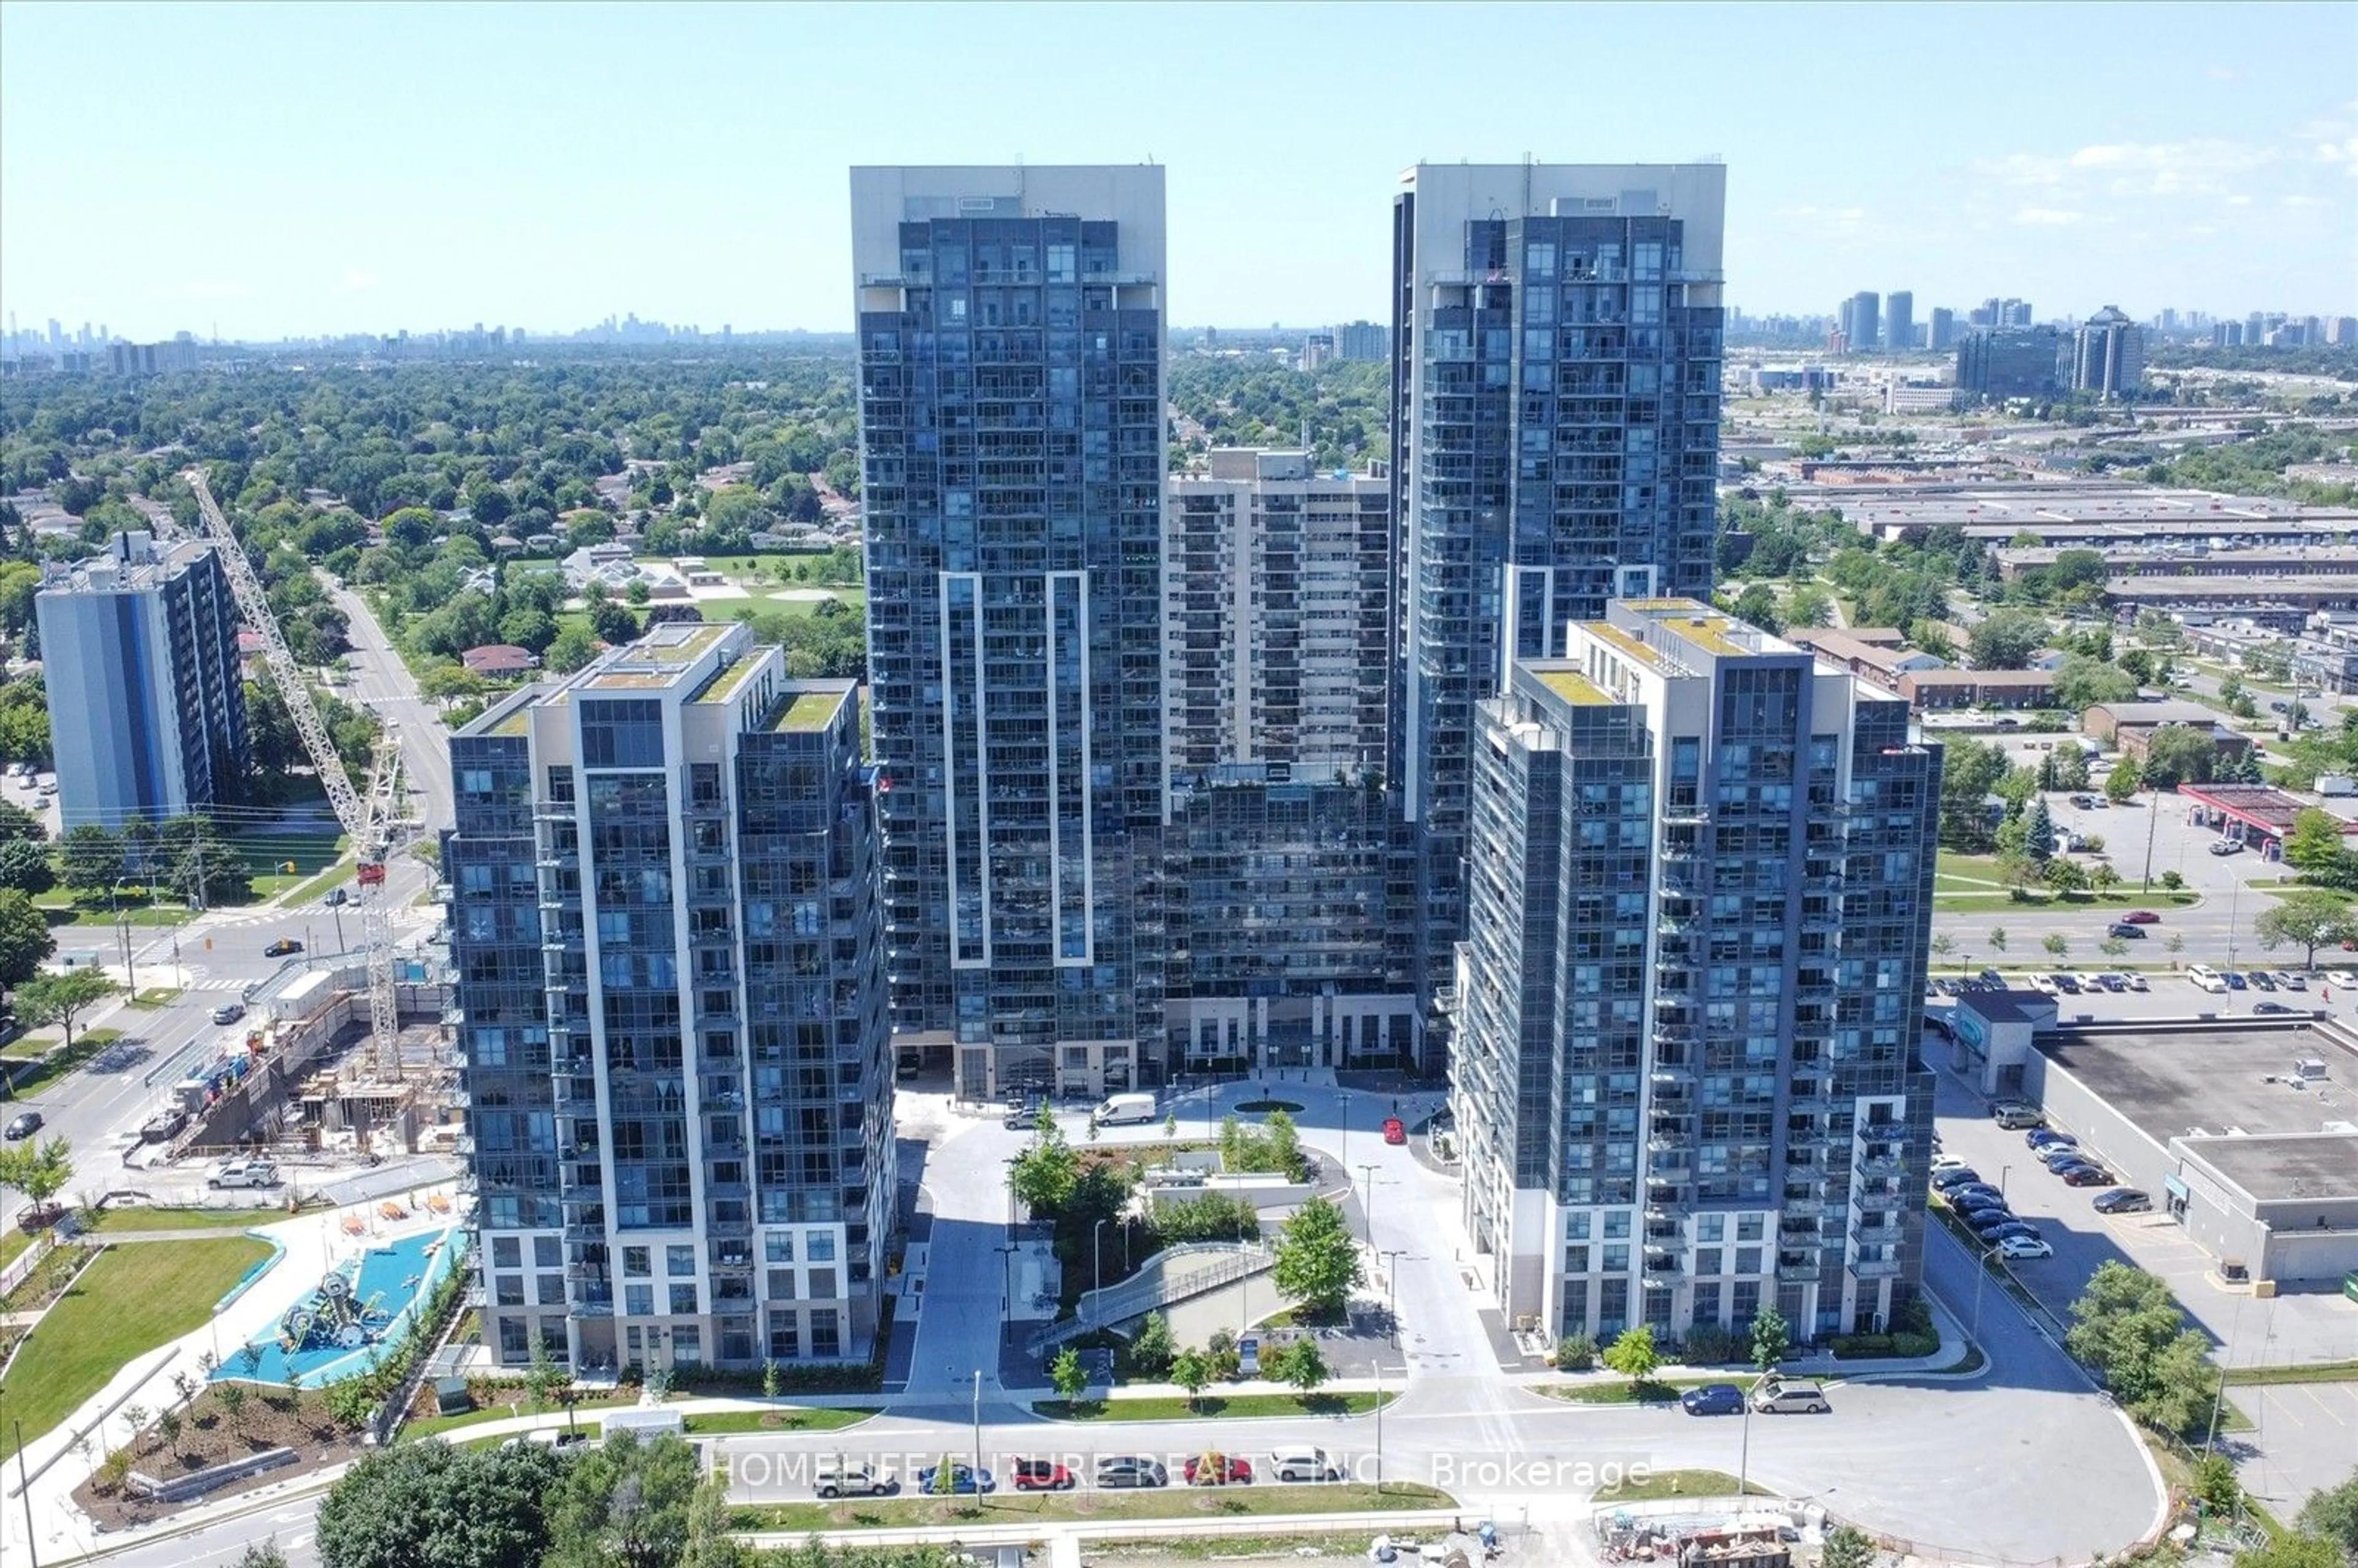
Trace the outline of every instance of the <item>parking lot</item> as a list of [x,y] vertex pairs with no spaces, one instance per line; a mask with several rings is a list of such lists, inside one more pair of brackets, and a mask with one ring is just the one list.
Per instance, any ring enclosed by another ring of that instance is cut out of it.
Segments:
[[2255,1424],[2255,1432],[2236,1434],[2233,1442],[2244,1484],[2282,1518],[2290,1517],[2315,1492],[2348,1480],[2358,1459],[2358,1380],[2345,1383],[2255,1385],[2233,1387],[2229,1396]]

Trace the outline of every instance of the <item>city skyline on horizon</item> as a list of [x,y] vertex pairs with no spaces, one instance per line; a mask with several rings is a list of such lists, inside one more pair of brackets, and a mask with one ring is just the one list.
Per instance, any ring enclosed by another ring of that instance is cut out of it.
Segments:
[[[1923,65],[1812,90],[1843,15],[1795,7],[1497,11],[1488,19],[1521,55],[1576,50],[1588,60],[1576,116],[1556,98],[1430,77],[1417,38],[1484,21],[1479,11],[1390,6],[1344,30],[1325,7],[1271,6],[1255,25],[1260,57],[1317,63],[1331,90],[1242,97],[1234,114],[1206,115],[1204,92],[1236,55],[1192,7],[1134,7],[1123,30],[1022,25],[1075,11],[908,7],[900,13],[969,65],[883,115],[868,74],[805,69],[777,93],[748,64],[850,59],[868,43],[860,9],[676,10],[572,12],[560,30],[524,7],[437,13],[432,30],[404,26],[405,11],[283,10],[252,28],[230,7],[82,9],[18,3],[0,74],[0,273],[19,326],[103,320],[135,341],[187,330],[254,342],[501,319],[549,333],[631,300],[652,319],[848,332],[842,191],[854,163],[1154,161],[1168,170],[1174,322],[1381,319],[1388,209],[1403,168],[1482,148],[1489,161],[1692,163],[1729,149],[1729,290],[1764,313],[1819,314],[1859,288],[1909,289],[1928,305],[2016,294],[2067,318],[2101,308],[2348,314],[2358,222],[2358,115],[2342,64],[2358,46],[2358,15],[2310,6],[2173,9],[2171,27],[2123,31],[2115,10],[2057,6],[2017,33],[2024,50],[2110,59],[2134,95],[2048,93],[2034,71],[1974,76],[1977,114],[1925,115],[1925,87],[1955,80],[1941,61],[1991,15],[1967,6],[1917,6],[1878,22],[1886,52]],[[712,66],[707,92],[650,110],[582,91],[645,49]],[[401,103],[362,104],[336,85],[352,57],[413,84]],[[1343,87],[1398,108],[1379,143],[1335,104]],[[475,92],[443,60],[498,59],[506,90]],[[107,59],[109,113],[95,115],[72,59]],[[1122,68],[1143,39],[1164,63],[1151,78]],[[1676,60],[1680,92],[1664,113],[1660,60]],[[998,84],[1055,81],[1058,92],[1007,97]],[[139,170],[138,181],[93,179],[92,170]]]

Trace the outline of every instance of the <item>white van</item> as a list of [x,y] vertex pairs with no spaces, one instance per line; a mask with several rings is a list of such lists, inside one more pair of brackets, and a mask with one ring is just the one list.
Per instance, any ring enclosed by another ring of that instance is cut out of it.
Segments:
[[2229,984],[2218,971],[2207,965],[2197,964],[2190,967],[2187,972],[2187,979],[2203,991],[2213,993],[2226,993],[2230,989]]
[[1096,1110],[1095,1119],[1100,1126],[1142,1123],[1154,1119],[1156,1108],[1155,1097],[1150,1093],[1126,1093],[1109,1096]]

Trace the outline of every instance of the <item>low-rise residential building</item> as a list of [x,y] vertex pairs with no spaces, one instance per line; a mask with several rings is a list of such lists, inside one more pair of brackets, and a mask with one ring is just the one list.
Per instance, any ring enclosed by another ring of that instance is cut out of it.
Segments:
[[1911,670],[1899,676],[1896,690],[1921,713],[1974,708],[2019,709],[2050,707],[2054,701],[2055,679],[2052,671],[1964,670],[1942,668]]
[[2142,761],[2154,732],[2166,726],[2184,726],[2208,736],[2223,753],[2249,749],[2249,738],[2220,722],[2215,710],[2191,701],[2169,699],[2150,701],[2129,701],[2092,706],[2082,718],[2084,733]]
[[1898,693],[1902,677],[1910,673],[1946,668],[1944,661],[1928,653],[1880,641],[1872,641],[1855,633],[1826,628],[1790,631],[1787,636],[1797,645],[1808,648],[1887,691]]

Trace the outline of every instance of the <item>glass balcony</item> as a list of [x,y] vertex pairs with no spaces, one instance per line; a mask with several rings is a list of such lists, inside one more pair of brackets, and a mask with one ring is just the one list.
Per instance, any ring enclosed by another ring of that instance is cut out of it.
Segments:
[[1815,1281],[1821,1275],[1820,1266],[1814,1259],[1786,1258],[1780,1256],[1776,1268],[1776,1276],[1779,1282],[1804,1283]]

